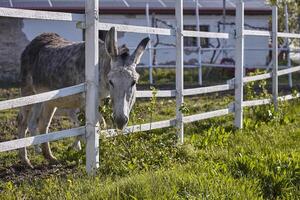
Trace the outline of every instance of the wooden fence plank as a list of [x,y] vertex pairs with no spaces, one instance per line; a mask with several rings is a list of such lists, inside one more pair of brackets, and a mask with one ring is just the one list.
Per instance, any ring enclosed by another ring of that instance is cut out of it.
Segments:
[[273,101],[270,99],[261,99],[259,100],[254,100],[244,101],[243,103],[243,107],[249,107],[262,105],[269,104]]
[[289,73],[300,71],[300,66],[295,66],[297,67],[292,67],[287,69],[279,70],[277,74],[278,74],[278,76],[286,75],[287,74],[291,74]]
[[248,76],[243,78],[243,82],[246,83],[255,81],[267,79],[272,77],[272,72],[268,73],[252,76]]
[[5,142],[1,142],[0,145],[0,152],[10,151],[13,150],[17,149],[34,145],[41,144],[47,142],[54,141],[69,137],[73,137],[86,134],[85,133],[85,127],[81,127],[77,128],[72,129],[55,132],[39,135],[38,136],[22,138]]
[[244,35],[247,36],[262,36],[271,37],[271,32],[267,31],[253,30],[244,30]]
[[193,31],[185,30],[181,33],[183,33],[183,36],[188,37],[193,37],[210,38],[216,38],[225,39],[229,39],[229,34],[227,33],[211,32],[197,31]]
[[222,109],[214,111],[207,112],[193,115],[187,116],[186,115],[183,119],[184,123],[190,123],[196,121],[198,121],[211,118],[216,117],[223,116],[228,114],[234,111],[228,108],[226,109]]
[[299,38],[300,40],[300,33],[292,33],[278,32],[277,35],[278,37],[289,38]]
[[[176,90],[160,90],[156,91],[156,97],[175,97],[176,95]],[[153,91],[148,90],[146,91],[137,91],[136,93],[136,97],[139,98],[149,98],[153,97]]]
[[[143,124],[137,125],[133,125],[126,128],[125,129],[122,133],[123,134],[128,134],[136,132],[146,131],[163,128],[171,127],[176,125],[176,119],[169,119],[171,120],[167,120],[155,122]],[[118,134],[118,132],[114,129],[109,129],[107,130],[103,130],[102,133],[104,133],[109,137],[117,136]]]
[[85,91],[85,84],[83,83],[81,84],[61,89],[43,93],[38,94],[19,98],[9,100],[1,101],[0,102],[0,110],[2,110],[20,107],[28,105],[30,105],[43,102],[60,98],[80,93]]
[[22,9],[6,8],[0,7],[0,16],[5,17],[24,18],[30,19],[49,20],[68,21],[75,21],[73,22],[83,21],[85,20],[84,15],[85,14],[79,14],[69,13],[59,12],[45,11],[41,11]]
[[[175,35],[174,30],[165,28],[157,28],[145,26],[128,25],[122,24],[106,23],[98,22],[98,26],[97,26],[99,30],[108,30],[112,27],[115,27],[116,31],[121,32],[128,32],[135,33],[148,34],[167,35],[172,36],[170,35]],[[86,27],[85,23],[78,23],[77,26],[77,28],[85,29]]]
[[156,28],[144,26],[127,25],[119,24],[107,23],[103,23],[99,22],[98,26],[99,30],[108,30],[112,27],[116,27],[116,31],[125,32],[140,33],[149,34],[168,35],[174,35],[174,31],[172,29],[160,28]]
[[197,88],[188,89],[184,89],[183,94],[184,96],[188,96],[195,95],[211,93],[216,92],[225,91],[234,89],[234,86],[229,84],[223,84],[225,85],[220,85],[212,86]]

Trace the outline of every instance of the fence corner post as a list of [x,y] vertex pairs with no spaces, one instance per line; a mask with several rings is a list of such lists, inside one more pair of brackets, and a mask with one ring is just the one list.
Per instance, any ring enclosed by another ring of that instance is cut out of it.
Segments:
[[236,45],[235,56],[236,63],[235,66],[235,104],[234,108],[235,114],[234,124],[236,128],[242,129],[243,127],[243,86],[244,64],[244,4],[243,0],[237,0],[236,7],[236,42],[235,47]]
[[98,51],[99,51],[98,46],[99,45],[98,38],[98,29],[97,27],[99,15],[99,7],[98,0],[89,0],[85,2],[85,14],[86,18],[85,41],[85,56],[86,96],[86,115],[85,113],[86,121],[86,170],[89,175],[95,175],[96,171],[99,166],[99,140],[98,111],[99,99],[98,95],[99,81],[99,72],[98,68],[99,64]]
[[183,30],[183,0],[177,0],[176,3],[175,14],[176,12],[176,122],[177,132],[179,139],[179,143],[183,144],[184,140],[184,129],[183,118],[183,114],[181,110],[181,107],[183,103],[183,83],[184,85],[183,76],[183,56],[184,52],[183,47],[183,34],[182,36]]
[[272,9],[272,65],[273,63],[272,70],[272,89],[273,101],[276,111],[278,108],[278,39],[277,35],[278,31],[278,10],[277,6],[273,6]]

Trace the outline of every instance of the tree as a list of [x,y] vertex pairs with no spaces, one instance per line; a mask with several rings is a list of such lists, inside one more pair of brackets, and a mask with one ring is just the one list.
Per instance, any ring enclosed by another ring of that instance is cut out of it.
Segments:
[[[288,9],[289,18],[288,22],[289,28],[289,32],[300,33],[300,1],[298,0],[268,0],[271,5],[277,5],[278,7],[278,24],[280,33],[285,31],[285,16],[284,14],[285,6],[287,3]],[[284,41],[280,41],[281,44]],[[297,41],[295,40],[294,40],[295,42]]]

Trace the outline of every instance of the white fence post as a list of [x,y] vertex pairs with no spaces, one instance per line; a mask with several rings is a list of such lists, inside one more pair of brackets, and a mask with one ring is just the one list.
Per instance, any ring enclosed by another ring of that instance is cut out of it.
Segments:
[[[198,61],[199,65],[198,70],[198,84],[201,85],[202,85],[202,63],[201,46],[201,38],[199,37],[197,37],[198,56]],[[200,27],[199,10],[199,0],[197,0],[195,1],[196,5],[196,30],[199,31],[200,31]]]
[[183,121],[183,114],[181,111],[181,107],[183,103],[183,83],[184,85],[183,78],[183,51],[184,53],[183,46],[183,34],[182,36],[183,28],[183,0],[177,0],[176,3],[176,115],[177,131],[180,143],[183,143],[184,138]]
[[273,64],[272,71],[272,88],[273,100],[275,108],[276,110],[278,107],[278,39],[277,35],[278,31],[278,10],[277,6],[273,6],[272,9],[272,66]]
[[98,103],[99,99],[98,97],[99,77],[98,64],[99,66],[98,49],[98,30],[97,26],[99,15],[99,11],[98,0],[87,0],[85,4],[86,21],[85,38],[85,65],[86,87],[86,115],[85,113],[86,121],[86,169],[87,173],[91,175],[95,175],[96,170],[99,166],[99,137],[98,133],[99,129],[98,120]]
[[[286,2],[284,8],[285,12],[284,10],[285,16],[285,32],[288,33],[289,33],[289,25],[288,23],[289,21],[288,6]],[[291,68],[290,50],[289,45],[289,40],[290,42],[289,38],[285,38],[285,42],[287,46],[287,62],[288,68]],[[291,88],[293,87],[292,74],[291,72],[289,75],[288,73],[289,83],[289,87]]]
[[236,58],[235,57],[236,62],[235,67],[235,121],[234,123],[237,128],[243,128],[243,82],[244,60],[244,4],[243,0],[237,0],[236,9],[236,48],[235,52]]
[[[149,58],[149,83],[152,84],[153,84],[153,73],[152,56],[152,45],[151,34],[148,34],[148,36],[150,39],[150,41],[148,45],[148,49],[149,53],[148,52]],[[151,27],[150,19],[149,4],[148,2],[146,5],[146,10],[147,26],[150,27]]]

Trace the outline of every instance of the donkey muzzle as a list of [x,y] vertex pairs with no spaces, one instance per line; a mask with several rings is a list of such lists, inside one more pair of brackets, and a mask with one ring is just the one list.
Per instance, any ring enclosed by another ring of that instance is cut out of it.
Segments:
[[116,125],[118,129],[123,130],[127,124],[129,119],[128,118],[127,116],[123,115],[121,116],[115,116],[114,119],[115,125]]

